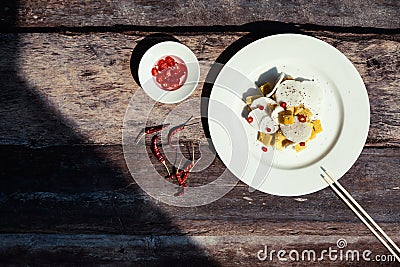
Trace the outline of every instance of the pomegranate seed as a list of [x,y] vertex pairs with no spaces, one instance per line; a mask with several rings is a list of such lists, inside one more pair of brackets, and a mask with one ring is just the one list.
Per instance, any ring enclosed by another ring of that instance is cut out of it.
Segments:
[[252,123],[253,122],[253,118],[251,116],[247,118],[248,123]]
[[260,110],[264,110],[264,106],[260,105],[259,108]]
[[171,83],[172,90],[176,90],[176,89],[180,88],[180,85],[177,83],[173,83],[172,85]]
[[165,61],[168,65],[169,66],[174,66],[175,65],[175,61],[171,56],[167,56],[165,59]]
[[266,128],[267,133],[268,132],[271,132],[271,128],[267,127],[269,128]]
[[156,80],[157,82],[161,84],[165,79],[164,75],[160,73],[160,74],[157,75]]
[[156,76],[156,80],[160,85],[164,80],[164,76],[161,74],[160,74]]
[[172,71],[170,69],[166,69],[165,71],[165,75],[166,79],[170,79],[172,76]]
[[163,89],[168,89],[170,86],[171,85],[167,82],[163,82],[161,85]]
[[187,73],[187,68],[185,64],[180,64],[180,68],[183,73]]
[[159,71],[160,71],[164,70],[168,68],[168,64],[164,62],[164,64],[163,62],[160,66],[159,64],[158,67]]
[[287,105],[287,103],[285,102],[281,102],[280,105],[282,108],[286,109]]
[[158,70],[154,67],[154,69],[153,67],[151,71],[152,75],[152,76],[156,76],[158,74]]
[[160,59],[157,63],[158,68],[161,68],[159,67],[165,63],[165,60],[164,59]]
[[263,152],[267,152],[268,150],[268,148],[263,146],[262,149]]
[[305,146],[305,142],[300,142],[299,145],[301,146]]
[[303,123],[306,122],[306,117],[303,115],[299,115],[298,117],[299,121]]

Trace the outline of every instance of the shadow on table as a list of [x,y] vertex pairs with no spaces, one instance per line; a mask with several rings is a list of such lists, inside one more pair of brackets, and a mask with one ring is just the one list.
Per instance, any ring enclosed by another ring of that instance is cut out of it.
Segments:
[[168,41],[172,41],[179,42],[179,40],[172,36],[168,34],[162,33],[156,33],[147,36],[142,40],[138,42],[134,49],[133,49],[130,61],[130,67],[131,73],[136,83],[140,86],[141,86],[138,75],[138,70],[140,62],[143,56],[148,49],[157,44],[163,42]]
[[[190,265],[216,266],[215,262],[207,256],[204,250],[185,237],[181,231],[162,210],[151,202],[138,186],[126,187],[132,179],[123,161],[122,148],[104,147],[96,148],[86,145],[89,141],[84,136],[74,130],[73,122],[51,106],[44,96],[37,93],[35,87],[21,76],[19,56],[22,45],[21,37],[25,34],[0,33],[0,134],[1,138],[0,159],[2,166],[0,170],[0,233],[15,236],[17,245],[21,238],[31,240],[24,246],[1,243],[0,248],[0,262],[7,265],[25,265],[33,263],[36,265],[61,264],[77,265],[81,263],[92,265],[107,264],[124,259],[134,264],[139,262],[132,255],[142,254],[145,264],[163,266],[173,264],[177,266]],[[176,251],[186,251],[178,243],[175,248],[170,246],[151,249],[151,244],[145,243],[136,251],[128,251],[139,244],[111,244],[106,255],[101,254],[103,244],[101,240],[86,240],[72,247],[63,247],[63,238],[71,238],[84,233],[102,235],[107,239],[107,234],[137,236],[140,243],[144,236],[150,241],[154,236],[161,235],[181,236],[185,246],[189,245],[191,250],[189,256]],[[0,28],[4,32],[11,32],[16,26],[17,1],[3,1],[0,5]],[[134,58],[144,51],[149,40],[142,43],[133,54]],[[58,239],[56,247],[46,245],[54,243]],[[132,60],[135,68],[136,61]]]

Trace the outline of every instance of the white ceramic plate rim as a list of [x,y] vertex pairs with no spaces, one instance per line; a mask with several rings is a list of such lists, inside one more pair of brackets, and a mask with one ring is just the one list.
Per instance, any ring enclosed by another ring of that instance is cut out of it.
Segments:
[[[257,66],[256,60],[268,62],[284,57],[284,49],[292,46],[302,52],[302,47],[308,51],[308,56],[315,62],[305,62],[313,64],[326,71],[338,89],[343,106],[343,117],[342,128],[334,146],[319,160],[302,168],[288,169],[282,169],[272,166],[267,178],[257,189],[264,192],[281,196],[298,196],[315,192],[328,186],[320,176],[320,166],[324,166],[335,177],[339,179],[348,171],[358,158],[363,148],[368,134],[370,117],[369,101],[366,89],[361,77],[356,69],[347,57],[334,47],[316,38],[298,34],[280,34],[257,40],[243,48],[228,61],[217,78],[215,84],[220,84],[223,79],[224,68],[231,68],[237,70],[250,79],[254,79],[251,73]],[[227,156],[233,153],[226,151],[227,147],[218,135],[218,129],[209,121],[209,128],[212,141],[216,150],[224,164],[231,170]],[[219,87],[214,86],[210,96],[211,101],[209,107],[209,116],[212,116],[211,112],[216,110],[213,104],[223,100],[218,94]],[[240,180],[252,186],[252,173],[251,169],[246,169],[243,174],[234,173]],[[269,58],[262,58],[267,50]],[[304,59],[304,54],[298,57]],[[311,55],[310,48],[314,54]]]
[[[198,61],[193,52],[186,46],[178,42],[172,41],[164,41],[153,46],[147,50],[141,59],[138,70],[139,81],[143,89],[150,97],[156,101],[167,104],[177,103],[189,97],[196,88],[200,77],[200,69]],[[151,70],[156,61],[162,57],[168,56],[166,55],[175,55],[182,59],[185,63],[188,69],[188,75],[187,80],[183,86],[177,90],[173,91],[166,91],[161,89],[153,82],[153,78],[151,74]]]

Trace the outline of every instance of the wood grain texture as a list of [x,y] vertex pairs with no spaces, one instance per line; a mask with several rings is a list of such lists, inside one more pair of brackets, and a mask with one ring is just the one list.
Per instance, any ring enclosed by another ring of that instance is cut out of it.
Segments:
[[[8,147],[1,146],[1,154],[3,163],[0,202],[0,232],[84,233],[125,234],[138,235],[156,233],[162,235],[197,234],[218,235],[240,235],[257,234],[261,235],[310,234],[320,226],[320,230],[313,233],[346,234],[353,235],[357,233],[368,235],[368,229],[363,226],[355,215],[328,188],[313,194],[300,197],[279,197],[257,192],[249,193],[246,185],[240,183],[224,197],[209,205],[190,208],[181,208],[167,205],[155,200],[142,191],[132,178],[125,165],[121,147],[66,147],[35,149]],[[400,161],[398,148],[367,148],[353,167],[341,180],[342,184],[364,207],[377,222],[389,225],[385,230],[394,234],[399,232],[400,210],[399,182],[396,175]],[[217,178],[225,167],[218,159],[207,170],[192,174],[189,181],[189,186],[203,185],[207,177]],[[161,165],[154,162],[156,168],[162,171]],[[353,224],[357,231],[348,227],[348,223]]]
[[[267,35],[284,32],[295,32],[315,36],[335,46],[351,60],[365,81],[371,103],[371,126],[366,146],[357,162],[341,180],[342,184],[396,242],[400,243],[399,171],[400,107],[398,87],[399,73],[400,21],[398,1],[335,1],[328,3],[316,1],[172,1],[67,1],[7,0],[0,2],[0,64],[0,261],[2,266],[72,266],[76,265],[95,266],[239,266],[282,266],[276,258],[271,262],[258,262],[256,253],[266,245],[273,249],[313,249],[320,251],[336,244],[338,238],[346,238],[349,249],[369,249],[375,254],[389,254],[386,250],[348,208],[328,189],[301,197],[279,197],[256,192],[250,193],[247,186],[240,183],[224,197],[207,206],[180,208],[164,204],[150,197],[132,179],[125,162],[121,145],[122,122],[129,99],[141,90],[131,73],[131,68],[141,58],[130,58],[146,40],[160,41],[167,34],[188,46],[201,61],[203,82],[211,65],[215,61],[223,63],[236,51],[250,42]],[[209,168],[200,173],[192,173],[189,182],[190,187],[213,181],[226,167],[216,158]],[[149,117],[140,116],[131,122],[135,128],[140,122],[161,123],[173,107],[157,104]],[[325,261],[323,266],[396,266],[396,263]],[[203,137],[200,128],[193,127],[182,136],[184,142]],[[160,173],[165,172],[152,155],[138,154],[139,157],[149,157]],[[190,100],[196,99],[203,93],[201,83]],[[296,262],[296,266],[320,266],[320,263]],[[137,104],[137,110],[146,110],[144,104]],[[195,113],[194,109],[187,109],[185,113]]]
[[[158,39],[145,33],[133,32],[124,33],[99,33],[91,34],[69,33],[64,34],[48,33],[2,34],[0,50],[0,82],[1,86],[0,115],[2,122],[0,126],[0,144],[37,146],[64,145],[81,143],[94,144],[121,144],[122,123],[126,108],[130,99],[140,88],[132,77],[130,68],[132,51],[146,39]],[[399,78],[399,35],[356,34],[321,31],[303,31],[303,33],[312,35],[334,45],[351,60],[363,78],[367,88],[371,104],[371,125],[366,145],[379,146],[399,146],[400,142],[400,102],[400,95],[397,84]],[[173,36],[192,49],[200,61],[202,68],[201,81],[204,81],[210,65],[221,58],[231,48],[237,49],[262,36],[243,33],[186,33]],[[174,106],[170,105],[156,105],[148,119],[148,123],[161,123]],[[201,95],[202,89],[201,83],[190,99],[196,99]],[[137,108],[145,110],[146,107],[139,103]],[[188,115],[194,112],[195,108],[187,110]],[[144,114],[137,121],[146,121]],[[194,128],[194,132],[202,131]]]
[[[377,241],[370,237],[348,236],[294,236],[290,237],[272,236],[193,236],[189,238],[182,236],[169,237],[171,236],[92,235],[83,234],[77,235],[43,234],[0,234],[3,245],[0,251],[0,259],[4,266],[10,266],[31,264],[44,266],[53,265],[54,261],[61,262],[60,266],[80,265],[101,266],[202,266],[282,266],[282,264],[290,264],[298,266],[348,266],[398,266],[395,261],[378,262],[374,259],[383,259],[381,255],[387,255],[387,253]],[[275,254],[264,261],[258,260],[257,256],[258,250],[264,250],[267,245],[268,253],[275,249]],[[295,250],[299,252],[299,260],[304,255],[304,260],[297,261],[289,261],[289,250]],[[323,260],[317,261],[323,250],[328,250],[330,246],[334,251],[331,261],[326,253]],[[276,252],[281,249],[286,250],[287,254],[282,257],[287,258],[287,262],[279,261]],[[339,250],[336,244],[337,240],[344,238],[347,242],[347,247]],[[346,260],[346,253],[352,250],[359,250],[359,259],[351,254],[347,254],[347,258],[352,260]],[[315,259],[307,254],[302,254],[306,250],[315,250]],[[366,261],[361,254],[366,250],[372,251]],[[201,253],[194,249],[199,246],[205,250]],[[19,257],[13,258],[8,257],[9,253]],[[394,240],[398,241],[400,237],[395,235]],[[345,254],[340,256],[340,250]]]
[[15,24],[19,27],[52,27],[67,26],[71,27],[129,25],[166,27],[167,26],[202,26],[225,25],[240,25],[260,21],[276,21],[303,24],[307,23],[320,25],[374,27],[381,28],[400,28],[399,11],[400,6],[398,1],[387,0],[349,1],[340,0],[330,1],[289,1],[285,0],[273,1],[256,1],[226,0],[212,1],[208,0],[196,1],[148,1],[144,0],[136,1],[125,0],[121,1],[92,0],[88,1],[77,0],[64,2],[56,1],[20,0],[16,6],[14,1],[8,1],[2,2],[3,19],[1,23],[5,25]]
[[[266,245],[271,249],[313,249],[320,251],[331,246],[335,248],[337,239],[344,238],[348,243],[348,249],[371,250],[375,255],[388,253],[369,231],[334,194],[330,189],[300,197],[278,197],[257,192],[249,193],[246,185],[240,183],[224,197],[209,205],[190,208],[180,208],[163,204],[151,198],[134,183],[126,167],[121,146],[74,146],[39,148],[28,148],[20,146],[0,146],[0,158],[2,163],[0,189],[0,261],[6,266],[34,264],[45,265],[59,264],[64,265],[86,264],[91,265],[144,265],[155,266],[172,264],[184,266],[188,264],[195,266],[234,266],[242,264],[264,265],[268,262],[257,262],[256,253]],[[399,182],[396,176],[399,164],[399,148],[365,148],[361,156],[354,166],[341,180],[342,184],[396,242],[400,240]],[[225,167],[217,159],[204,173],[193,173],[189,181],[190,185],[204,182],[204,177],[216,177]],[[327,262],[323,266],[353,266],[351,261]],[[381,266],[375,262],[371,264],[366,262],[364,266]],[[269,266],[281,264],[275,259]],[[297,266],[311,266],[309,261]]]

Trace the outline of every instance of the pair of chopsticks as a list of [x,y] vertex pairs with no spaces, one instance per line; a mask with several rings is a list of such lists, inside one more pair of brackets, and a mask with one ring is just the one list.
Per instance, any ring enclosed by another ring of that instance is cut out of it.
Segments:
[[[325,174],[321,174],[321,176],[329,185],[334,191],[345,203],[357,216],[368,228],[377,238],[392,254],[400,263],[400,258],[398,252],[400,255],[400,249],[392,240],[373,219],[369,215],[340,184],[337,180],[336,180],[327,172],[325,168],[321,166],[320,167]],[[391,248],[388,243],[388,241],[392,246]],[[397,250],[397,253],[392,249]],[[376,230],[372,227],[373,225],[376,229]],[[378,232],[381,234],[379,236]]]

